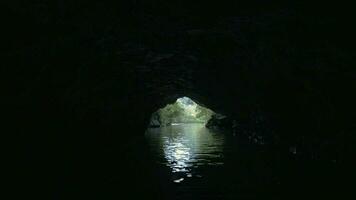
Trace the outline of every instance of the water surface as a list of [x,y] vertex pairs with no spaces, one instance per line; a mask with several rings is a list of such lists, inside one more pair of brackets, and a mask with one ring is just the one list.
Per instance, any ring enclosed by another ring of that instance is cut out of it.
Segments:
[[146,133],[146,138],[148,143],[150,154],[155,164],[155,179],[159,184],[159,189],[162,199],[253,199],[259,197],[272,197],[278,196],[280,192],[286,190],[281,188],[280,180],[277,172],[283,172],[285,168],[280,165],[280,156],[269,151],[263,146],[253,145],[247,141],[242,139],[238,134],[207,129],[203,124],[173,124],[175,125],[165,127],[148,129]]
[[174,177],[177,177],[172,181],[177,182],[181,182],[187,177],[201,177],[204,175],[201,169],[207,166],[218,166],[224,164],[223,157],[225,136],[221,133],[207,129],[203,124],[173,124],[175,125],[159,128],[152,128],[147,131],[146,136],[149,142],[152,151],[158,164],[169,167],[172,173],[176,173]]

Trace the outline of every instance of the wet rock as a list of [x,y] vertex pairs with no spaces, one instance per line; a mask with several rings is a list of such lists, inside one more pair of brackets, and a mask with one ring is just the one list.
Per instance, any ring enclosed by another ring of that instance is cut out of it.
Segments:
[[212,115],[211,119],[207,122],[206,127],[212,129],[232,129],[233,125],[233,120],[230,118],[220,114],[215,114],[213,115]]

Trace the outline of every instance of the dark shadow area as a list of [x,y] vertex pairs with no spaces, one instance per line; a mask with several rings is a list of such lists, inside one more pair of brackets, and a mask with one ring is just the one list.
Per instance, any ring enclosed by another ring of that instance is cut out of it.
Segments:
[[[150,122],[152,113],[183,96],[188,96],[197,103],[227,117],[214,116],[205,131],[214,134],[222,130],[226,149],[224,169],[204,176],[210,178],[192,181],[202,189],[197,196],[182,196],[187,199],[222,199],[281,198],[285,199],[314,197],[320,199],[330,198],[343,199],[353,193],[354,180],[353,165],[355,148],[356,90],[355,50],[351,42],[354,37],[352,7],[314,3],[304,4],[298,1],[286,1],[282,4],[252,1],[235,1],[219,2],[187,1],[171,2],[160,0],[149,1],[137,0],[88,3],[90,1],[14,1],[3,1],[6,17],[3,30],[3,54],[1,74],[2,103],[5,117],[2,134],[13,136],[13,143],[6,153],[11,157],[8,185],[15,191],[10,193],[16,199],[140,199],[166,199],[177,192],[175,183],[158,172],[156,161],[149,150],[151,145],[144,134]],[[223,182],[221,188],[212,189],[219,182]],[[205,167],[206,173],[215,168]]]

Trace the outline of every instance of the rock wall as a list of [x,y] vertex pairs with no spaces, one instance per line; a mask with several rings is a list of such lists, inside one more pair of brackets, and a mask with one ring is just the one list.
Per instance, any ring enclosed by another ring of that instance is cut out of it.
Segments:
[[[15,96],[15,101],[10,102],[21,106],[25,116],[32,111],[41,116],[28,120],[37,120],[31,125],[59,123],[83,129],[89,129],[92,133],[97,129],[119,140],[124,134],[116,134],[124,126],[130,128],[134,134],[142,133],[147,125],[150,114],[158,108],[170,103],[177,97],[187,95],[217,111],[235,118],[243,124],[254,124],[264,122],[274,129],[279,139],[289,143],[294,143],[302,137],[306,140],[335,141],[344,137],[353,127],[354,115],[353,108],[355,84],[351,58],[354,54],[347,43],[347,35],[335,30],[343,25],[338,18],[321,13],[315,15],[307,10],[301,10],[296,7],[274,8],[262,12],[247,6],[241,13],[227,12],[222,16],[200,12],[184,16],[184,12],[194,11],[194,4],[181,8],[169,14],[163,11],[158,3],[146,4],[140,1],[128,3],[124,9],[121,4],[109,4],[99,3],[92,5],[84,2],[72,3],[67,2],[50,4],[44,2],[36,4],[7,3],[8,13],[19,24],[11,32],[18,34],[26,30],[26,34],[18,35],[15,40],[8,41],[6,57],[14,67],[6,69],[4,75],[11,78],[9,96]],[[135,13],[138,8],[141,12]]]

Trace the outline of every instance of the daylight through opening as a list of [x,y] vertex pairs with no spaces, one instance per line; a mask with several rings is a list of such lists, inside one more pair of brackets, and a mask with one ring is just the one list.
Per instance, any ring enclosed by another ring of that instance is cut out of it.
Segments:
[[151,117],[150,123],[150,127],[160,127],[172,125],[182,124],[195,123],[206,124],[208,121],[215,113],[211,110],[198,104],[188,97],[181,97],[176,100],[173,104],[169,104],[153,113]]

